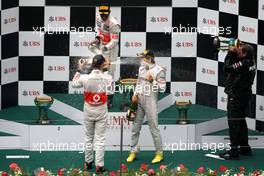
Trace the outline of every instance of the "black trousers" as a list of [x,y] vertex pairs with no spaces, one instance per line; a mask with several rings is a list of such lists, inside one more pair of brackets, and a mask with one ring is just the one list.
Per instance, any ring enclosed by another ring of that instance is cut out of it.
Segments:
[[246,151],[250,149],[250,147],[248,143],[248,130],[246,121],[245,116],[246,118],[246,109],[249,103],[251,97],[251,93],[241,93],[238,95],[228,95],[228,101],[227,105],[228,115],[228,121],[229,131],[231,152],[238,153],[238,149],[240,146],[240,150],[242,150]]

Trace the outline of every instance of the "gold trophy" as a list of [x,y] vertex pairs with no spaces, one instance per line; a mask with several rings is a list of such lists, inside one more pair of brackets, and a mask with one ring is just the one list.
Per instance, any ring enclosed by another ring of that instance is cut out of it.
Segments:
[[119,83],[123,90],[122,100],[121,100],[122,102],[120,106],[120,110],[125,111],[127,111],[129,109],[130,105],[128,102],[129,102],[130,99],[131,101],[132,96],[134,92],[135,91],[133,91],[136,85],[137,81],[137,79],[131,78],[127,78],[119,80]]
[[34,101],[36,106],[38,107],[39,111],[39,115],[37,123],[40,124],[44,125],[46,124],[50,124],[50,119],[48,117],[48,110],[52,104],[53,104],[54,100],[52,97],[48,96],[37,96]]

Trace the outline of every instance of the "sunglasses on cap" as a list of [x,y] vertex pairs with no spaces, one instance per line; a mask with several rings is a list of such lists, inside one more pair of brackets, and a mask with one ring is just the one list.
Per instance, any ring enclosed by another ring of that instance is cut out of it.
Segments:
[[110,13],[107,11],[103,11],[105,12],[101,11],[98,13],[101,15],[108,15]]

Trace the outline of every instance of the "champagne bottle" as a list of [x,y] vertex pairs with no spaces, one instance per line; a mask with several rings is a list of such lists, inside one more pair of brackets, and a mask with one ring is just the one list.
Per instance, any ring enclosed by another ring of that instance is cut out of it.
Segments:
[[136,103],[131,102],[131,103],[127,112],[126,118],[130,121],[134,121],[136,117],[136,115],[138,104]]

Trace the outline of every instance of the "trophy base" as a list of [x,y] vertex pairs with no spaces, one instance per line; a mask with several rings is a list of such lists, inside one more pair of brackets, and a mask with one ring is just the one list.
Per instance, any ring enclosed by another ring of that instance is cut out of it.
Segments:
[[36,122],[41,125],[46,125],[51,123],[52,122],[48,119],[43,120],[45,119],[40,119]]
[[175,123],[182,125],[184,125],[189,124],[189,120],[177,120],[177,122]]

